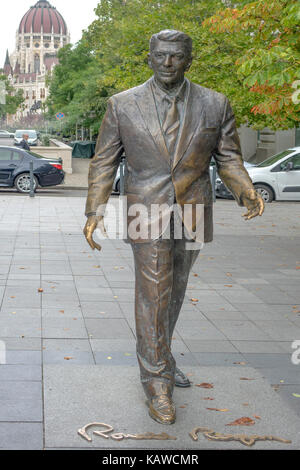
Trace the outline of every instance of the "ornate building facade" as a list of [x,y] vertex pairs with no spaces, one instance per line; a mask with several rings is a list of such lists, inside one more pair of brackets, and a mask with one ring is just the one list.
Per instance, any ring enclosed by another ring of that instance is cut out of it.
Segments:
[[31,113],[41,113],[42,105],[46,100],[48,93],[46,82],[47,75],[52,72],[53,68],[58,62],[57,53],[59,49],[70,42],[70,37],[65,20],[59,12],[46,0],[40,0],[27,11],[21,20],[19,27],[16,33],[16,47],[14,52],[10,56],[7,50],[6,60],[4,66],[4,72],[8,77],[14,87],[23,90],[25,101],[25,110],[19,110],[15,118],[16,119],[27,116]]

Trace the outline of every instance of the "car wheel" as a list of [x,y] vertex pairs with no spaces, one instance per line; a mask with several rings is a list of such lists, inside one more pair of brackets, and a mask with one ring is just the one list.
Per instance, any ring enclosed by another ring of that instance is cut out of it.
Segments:
[[272,189],[269,187],[265,185],[261,184],[256,184],[258,185],[254,185],[254,186],[256,190],[261,196],[265,203],[270,203],[272,202],[274,198],[274,194]]
[[[18,175],[15,181],[14,185],[18,192],[23,193],[29,193],[30,191],[30,174],[28,173],[25,173]],[[36,191],[38,184],[37,178],[34,175],[33,177],[34,191]]]

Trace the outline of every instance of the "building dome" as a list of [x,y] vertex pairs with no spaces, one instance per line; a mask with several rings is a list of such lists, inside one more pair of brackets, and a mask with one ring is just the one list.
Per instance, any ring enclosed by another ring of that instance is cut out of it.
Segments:
[[19,29],[19,33],[23,33],[27,34],[32,32],[37,33],[51,34],[53,32],[54,34],[67,35],[67,27],[65,22],[61,14],[46,0],[39,0],[35,5],[31,7],[23,17],[20,23]]

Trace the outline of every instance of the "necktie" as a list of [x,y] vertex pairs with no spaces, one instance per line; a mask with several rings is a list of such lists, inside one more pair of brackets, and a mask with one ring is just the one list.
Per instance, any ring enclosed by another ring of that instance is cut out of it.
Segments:
[[177,140],[178,131],[180,124],[180,119],[178,109],[176,104],[177,102],[177,97],[172,97],[166,96],[164,99],[167,101],[169,108],[167,112],[165,120],[163,124],[163,131],[165,136],[168,149],[170,154],[172,155],[175,149],[176,140]]

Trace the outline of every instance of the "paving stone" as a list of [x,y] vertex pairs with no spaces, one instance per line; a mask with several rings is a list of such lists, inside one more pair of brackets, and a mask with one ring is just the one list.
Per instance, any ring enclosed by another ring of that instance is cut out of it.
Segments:
[[124,315],[118,303],[115,302],[95,301],[93,302],[81,302],[81,306],[84,318],[124,318]]
[[245,363],[245,357],[237,352],[232,353],[232,352],[227,353],[223,352],[219,353],[213,352],[193,352],[193,355],[199,365],[204,366],[228,366],[232,367],[234,364],[238,365],[241,363]]
[[0,369],[0,381],[42,381],[42,370],[41,366],[37,365],[13,365],[1,364]]
[[87,333],[85,325],[82,319],[76,317],[72,318],[68,317],[64,318],[60,317],[44,317],[42,325],[42,332],[43,338],[68,338],[72,339],[76,338],[80,339],[83,338],[87,338]]
[[[280,384],[280,385],[277,390],[277,387],[276,389],[278,394],[291,408],[300,418],[300,408],[299,403],[300,397],[299,399],[300,391],[300,384],[294,385]],[[294,396],[297,395],[299,396]]]
[[[233,432],[225,424],[246,415],[257,415],[262,417],[254,426],[245,431],[249,434],[270,434],[292,439],[293,443],[288,445],[277,442],[256,442],[254,449],[296,449],[300,446],[299,418],[260,376],[254,369],[247,367],[236,368],[232,367],[190,367],[191,378],[195,384],[205,381],[214,384],[214,389],[208,391],[214,397],[213,408],[228,408],[228,412],[223,413],[207,410],[207,402],[201,399],[209,395],[207,391],[194,386],[184,390],[175,388],[174,399],[177,406],[177,422],[167,429],[150,418],[145,405],[145,396],[139,381],[138,367],[130,367],[118,366],[112,367],[97,366],[45,366],[45,438],[46,448],[85,448],[136,449],[140,448],[155,449],[246,449],[240,443],[232,442],[218,443],[206,440],[201,434],[198,442],[192,441],[188,434],[195,427],[200,425],[221,432]],[[128,440],[119,442],[103,439],[94,435],[91,444],[77,435],[77,430],[86,424],[94,421],[106,423],[112,426],[116,432],[134,433],[151,432],[166,432],[177,437],[177,441],[134,441]],[[239,377],[251,377],[256,380],[242,381]],[[244,403],[249,403],[246,413]]]
[[222,333],[213,325],[207,321],[188,321],[190,322],[182,321],[179,319],[176,326],[176,332],[178,332],[184,341],[193,339],[202,340],[213,340],[211,339],[220,340],[224,340],[226,339]]
[[0,449],[7,450],[43,450],[43,423],[0,423]]
[[91,351],[84,351],[74,350],[70,347],[59,351],[55,350],[49,350],[47,349],[43,351],[43,364],[94,364],[95,362],[94,357]]
[[128,353],[136,353],[136,341],[133,339],[90,339],[91,347],[94,352],[104,352],[109,351]]
[[133,337],[133,334],[126,321],[122,319],[86,319],[85,322],[88,333],[93,339],[110,339],[129,339]]
[[282,354],[284,351],[284,347],[283,349],[282,344],[274,341],[251,341],[247,340],[241,341],[237,341],[233,340],[232,343],[236,349],[243,353],[271,353]]
[[6,350],[19,351],[17,350],[26,351],[40,351],[41,349],[41,338],[20,337],[14,338],[0,337],[0,341],[4,342],[5,344]]
[[204,340],[200,340],[194,339],[196,340],[185,340],[185,343],[190,351],[194,353],[207,353],[220,353],[218,352],[225,353],[237,353],[238,351],[230,341],[217,340],[211,341]]
[[288,320],[282,321],[270,322],[272,321],[257,321],[256,319],[255,323],[260,329],[270,336],[274,340],[281,341],[285,341],[289,340],[292,341],[299,339],[300,341],[300,327],[298,327]]
[[272,338],[267,334],[261,330],[250,321],[241,321],[219,320],[212,320],[215,325],[223,334],[226,337],[230,340],[271,340]]
[[283,353],[279,354],[265,353],[261,354],[257,353],[244,353],[244,356],[251,366],[256,368],[259,367],[277,368],[280,367],[296,367],[292,363],[291,358],[291,354],[285,354]]
[[15,422],[33,422],[42,421],[43,417],[42,406],[42,385],[40,382],[28,381],[23,381],[21,382],[17,381],[13,382],[13,387],[11,381],[6,381],[4,382],[0,382],[0,421]]
[[6,364],[17,364],[21,365],[22,364],[26,365],[29,364],[36,365],[40,365],[41,363],[41,352],[39,351],[32,351],[28,350],[22,351],[23,350],[14,351],[8,350],[10,351],[6,351]]

